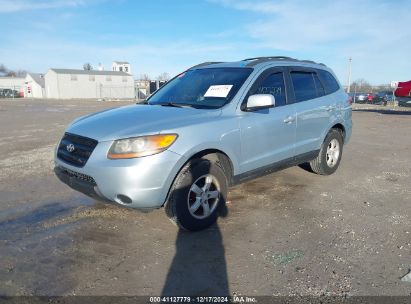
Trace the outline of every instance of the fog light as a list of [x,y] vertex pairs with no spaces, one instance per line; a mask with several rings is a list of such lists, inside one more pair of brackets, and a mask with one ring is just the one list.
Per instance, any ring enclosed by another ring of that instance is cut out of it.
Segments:
[[116,201],[121,204],[131,204],[132,202],[131,198],[128,197],[128,196],[120,194],[119,193],[116,197]]

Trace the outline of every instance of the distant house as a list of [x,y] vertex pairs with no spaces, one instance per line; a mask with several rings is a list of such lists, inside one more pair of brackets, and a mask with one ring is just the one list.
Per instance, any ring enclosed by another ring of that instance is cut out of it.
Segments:
[[45,96],[45,79],[43,74],[32,73],[28,73],[26,76],[25,80],[24,97],[35,98],[44,98]]
[[113,61],[112,66],[112,71],[124,72],[132,74],[131,73],[131,66],[129,62],[123,61]]
[[114,99],[130,99],[135,97],[134,82],[132,75],[125,72],[111,71],[87,70],[63,69],[56,69],[52,68],[45,75],[45,90],[47,98],[70,99],[74,99],[78,98],[83,99],[97,99],[101,98]]

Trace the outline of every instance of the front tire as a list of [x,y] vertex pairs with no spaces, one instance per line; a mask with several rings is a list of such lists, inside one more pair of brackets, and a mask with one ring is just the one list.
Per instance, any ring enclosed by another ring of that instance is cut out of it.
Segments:
[[204,229],[213,224],[216,220],[220,209],[224,206],[227,193],[227,179],[222,168],[216,163],[207,159],[200,159],[191,161],[184,166],[177,176],[170,190],[170,193],[165,207],[166,215],[181,228],[190,231],[196,231]]
[[319,153],[317,157],[309,163],[312,171],[318,174],[323,175],[329,175],[334,173],[337,169],[340,163],[343,149],[343,139],[342,132],[337,129],[331,129],[327,135],[322,145]]

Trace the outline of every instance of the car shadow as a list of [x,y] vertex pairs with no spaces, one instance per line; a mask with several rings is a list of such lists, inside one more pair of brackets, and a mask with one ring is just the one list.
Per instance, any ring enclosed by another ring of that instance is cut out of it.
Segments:
[[229,296],[229,291],[225,253],[221,233],[217,224],[212,225],[209,229],[198,232],[188,232],[180,229],[176,239],[176,252],[168,272],[162,292],[162,296],[179,296],[183,295],[192,297],[199,296]]
[[[182,229],[179,230],[175,241],[176,251],[166,277],[162,292],[162,296],[189,296],[193,297],[198,296],[229,296],[229,290],[224,246],[221,232],[217,222],[207,229],[195,232],[189,232]],[[225,202],[225,197],[222,197],[217,211],[219,217],[227,217],[228,211]],[[179,191],[187,192],[183,186]],[[190,188],[191,183],[184,186]]]
[[305,163],[300,164],[297,166],[304,170],[310,173],[315,174],[315,173],[311,168],[310,164],[307,162]]
[[64,202],[51,202],[14,218],[1,220],[0,223],[0,229],[5,237],[6,234],[14,238],[18,233],[22,233],[26,234],[33,231],[44,228],[43,225],[46,222],[50,221],[68,214],[73,211],[76,207],[64,204]]
[[399,110],[381,109],[354,109],[351,111],[356,112],[373,112],[382,114],[395,115],[411,115],[411,111],[403,110]]

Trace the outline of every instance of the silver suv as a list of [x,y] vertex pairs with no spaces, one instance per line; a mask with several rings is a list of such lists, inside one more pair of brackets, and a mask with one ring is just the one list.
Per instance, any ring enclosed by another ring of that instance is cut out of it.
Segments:
[[104,111],[77,119],[67,129],[56,150],[55,157],[55,172],[60,179],[74,189],[98,199],[133,208],[144,209],[165,207],[167,215],[181,227],[188,230],[200,230],[212,224],[216,219],[220,209],[225,203],[228,187],[279,169],[308,162],[315,173],[326,175],[334,173],[339,165],[344,145],[350,139],[352,127],[351,100],[341,87],[330,69],[323,64],[286,57],[260,57],[247,59],[237,62],[209,62],[197,65],[176,76],[149,98],[145,105],[137,104]]

